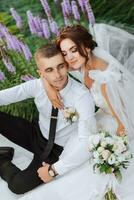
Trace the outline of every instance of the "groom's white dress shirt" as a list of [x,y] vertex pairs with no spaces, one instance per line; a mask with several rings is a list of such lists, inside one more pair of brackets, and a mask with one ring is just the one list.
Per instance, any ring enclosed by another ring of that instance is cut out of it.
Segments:
[[[96,131],[96,121],[94,115],[94,103],[88,89],[87,90],[84,86],[72,79],[68,77],[68,82],[65,88],[60,91],[60,94],[63,100],[65,107],[71,107],[75,108],[79,115],[79,117],[77,121],[71,124],[64,119],[63,110],[59,110],[57,123],[55,143],[64,147],[64,149],[61,155],[59,160],[53,165],[58,173],[59,174],[63,174],[78,166],[87,161],[89,157],[88,148],[88,139],[90,135]],[[24,100],[24,99],[33,98],[37,108],[39,112],[39,126],[44,137],[48,139],[49,132],[50,118],[52,105],[46,94],[43,84],[41,79],[35,79],[10,88],[0,91],[0,105],[6,105]]]

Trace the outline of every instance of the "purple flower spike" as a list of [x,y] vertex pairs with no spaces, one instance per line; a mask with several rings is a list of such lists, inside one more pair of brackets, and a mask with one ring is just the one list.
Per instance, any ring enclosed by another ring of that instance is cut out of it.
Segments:
[[3,72],[0,70],[0,81],[4,81],[6,78]]
[[50,32],[47,20],[46,19],[42,19],[42,24],[43,36],[47,39],[49,39],[51,35]]
[[32,59],[32,55],[30,51],[30,50],[26,44],[21,43],[21,47],[23,51],[25,57],[27,61],[30,61],[31,57]]
[[63,0],[65,8],[65,11],[68,16],[70,16],[72,14],[72,10],[71,5],[69,0]]
[[26,81],[27,81],[31,80],[36,79],[36,78],[29,74],[25,75],[23,75],[21,76],[21,80]]
[[84,9],[85,11],[84,6],[84,1],[86,0],[78,0],[79,5],[83,13],[84,13]]
[[89,22],[90,22],[92,26],[95,24],[95,19],[93,11],[90,4],[88,0],[85,1],[85,6],[87,13]]
[[14,8],[10,8],[10,11],[12,15],[16,22],[17,27],[20,29],[21,29],[23,25],[22,24],[22,19],[21,18]]
[[32,34],[36,34],[36,28],[33,15],[31,11],[27,11],[28,22],[30,30]]
[[9,60],[9,59],[2,58],[2,60],[8,71],[14,74],[16,74],[16,69],[15,68]]
[[76,1],[72,1],[71,3],[72,7],[72,11],[75,19],[79,21],[80,21],[80,15],[78,9],[78,5],[77,7]]
[[49,21],[51,32],[57,35],[59,34],[58,26],[57,25],[56,21],[52,20],[50,21]]
[[51,17],[51,10],[47,1],[48,0],[40,0],[41,3],[48,18]]
[[66,11],[65,7],[64,2],[61,3],[62,11],[63,15],[65,24],[66,26],[69,25],[70,25],[70,23],[68,17],[66,13]]
[[0,23],[0,37],[3,38],[6,32],[7,33],[8,32],[7,28]]

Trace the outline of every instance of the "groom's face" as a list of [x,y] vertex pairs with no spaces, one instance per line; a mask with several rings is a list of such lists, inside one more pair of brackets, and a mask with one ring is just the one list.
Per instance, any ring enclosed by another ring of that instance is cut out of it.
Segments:
[[61,53],[58,54],[54,56],[49,58],[43,57],[38,58],[37,64],[38,66],[40,75],[44,78],[53,86],[58,90],[60,90],[64,88],[66,86],[67,82],[67,74],[68,70],[67,65],[65,62],[63,57]]

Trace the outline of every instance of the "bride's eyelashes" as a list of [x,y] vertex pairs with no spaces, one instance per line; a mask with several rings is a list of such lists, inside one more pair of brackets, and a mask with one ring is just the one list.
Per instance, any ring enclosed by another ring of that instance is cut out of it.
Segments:
[[[77,47],[73,47],[70,51],[72,53],[74,53],[78,51]],[[62,52],[63,57],[64,56],[67,56],[67,53],[66,52]]]
[[73,49],[71,49],[71,52],[74,53],[78,51],[77,47],[73,47]]

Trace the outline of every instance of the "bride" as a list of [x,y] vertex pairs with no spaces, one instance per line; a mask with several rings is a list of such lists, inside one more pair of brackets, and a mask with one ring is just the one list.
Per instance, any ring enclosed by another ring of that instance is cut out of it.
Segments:
[[[98,129],[104,129],[109,131],[113,134],[122,135],[127,133],[130,143],[130,148],[133,154],[134,152],[134,113],[134,109],[133,105],[134,99],[134,79],[130,72],[125,68],[113,57],[97,46],[97,44],[85,28],[79,25],[69,26],[62,29],[56,41],[57,45],[69,66],[70,74],[79,80],[89,88],[97,107],[100,107],[96,113],[97,123]],[[67,174],[62,177],[58,177],[53,181],[35,190],[31,193],[26,194],[21,200],[35,200],[40,198],[40,200],[54,200],[55,198],[59,200],[102,200],[108,183],[110,180],[110,176],[94,174],[92,166],[93,165],[88,162]],[[116,186],[115,190],[118,200],[130,200],[134,199],[133,184],[134,186],[134,160],[132,159],[128,169],[122,172],[123,178],[121,184]],[[49,97],[55,107],[61,108],[64,106],[62,101],[56,91],[45,81],[45,86],[47,89]]]

